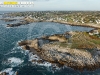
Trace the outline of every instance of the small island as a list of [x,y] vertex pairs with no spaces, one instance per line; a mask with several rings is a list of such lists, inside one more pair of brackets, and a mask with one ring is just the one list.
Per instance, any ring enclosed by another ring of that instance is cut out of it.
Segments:
[[63,34],[56,34],[48,36],[43,36],[40,38],[36,38],[32,40],[27,40],[19,42],[18,41],[19,46],[21,46],[24,50],[28,50],[34,54],[36,54],[43,60],[37,60],[39,61],[33,60],[32,61],[32,62],[36,62],[43,63],[44,61],[48,61],[48,62],[57,64],[57,66],[65,66],[78,70],[82,71],[85,70],[91,70],[89,71],[94,70],[100,68],[100,29],[94,29],[88,32],[71,31],[67,32]]

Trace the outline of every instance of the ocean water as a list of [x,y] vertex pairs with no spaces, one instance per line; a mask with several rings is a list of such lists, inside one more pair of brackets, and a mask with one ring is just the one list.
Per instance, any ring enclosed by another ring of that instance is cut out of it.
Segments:
[[46,62],[42,64],[36,63],[32,63],[31,60],[33,59],[37,59],[35,60],[41,59],[36,55],[32,55],[34,54],[27,52],[29,51],[22,50],[20,46],[19,47],[17,43],[19,42],[19,41],[32,39],[43,36],[44,35],[58,34],[59,32],[59,34],[63,33],[67,31],[89,31],[93,29],[93,28],[84,27],[72,26],[56,23],[48,22],[39,22],[26,25],[18,26],[20,27],[8,28],[7,29],[6,24],[11,23],[9,22],[0,21],[0,73],[3,72],[9,73],[7,74],[10,75],[15,75],[18,71],[18,75],[100,75],[100,69],[93,71],[86,71],[80,72],[76,70],[74,70],[70,68],[66,67],[53,69],[52,66],[52,64],[48,62]]

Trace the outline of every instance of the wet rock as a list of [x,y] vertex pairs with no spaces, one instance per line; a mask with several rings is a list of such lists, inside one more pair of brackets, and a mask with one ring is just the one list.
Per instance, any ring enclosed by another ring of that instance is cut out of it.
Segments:
[[30,24],[30,22],[26,21],[22,21],[24,22],[21,22],[13,24],[7,24],[7,27],[15,27],[23,25]]
[[[42,59],[49,62],[53,63],[67,66],[81,71],[86,70],[94,70],[100,67],[100,61],[98,60],[100,60],[99,56],[100,58],[99,53],[95,58],[94,56],[91,52],[79,49],[72,49],[66,46],[66,47],[59,46],[61,45],[58,43],[62,43],[62,41],[58,40],[58,38],[62,39],[63,36],[63,38],[66,36],[62,35],[55,35],[53,36],[54,35],[50,36],[44,38],[44,37],[32,40],[22,41],[18,44],[21,46],[24,46],[26,50],[27,49],[31,51],[31,52],[35,53]],[[47,39],[49,42],[44,43],[45,39],[46,41]],[[56,39],[57,40],[59,41],[56,41],[57,44],[54,44]],[[55,41],[51,42],[48,40],[53,40]],[[38,62],[40,63],[43,62],[39,60]],[[32,61],[35,62],[35,60]],[[42,44],[41,42],[42,39]]]
[[4,72],[0,74],[1,75],[7,75],[6,72]]
[[19,46],[21,46],[31,44],[31,41],[29,40],[24,41],[18,42]]
[[18,75],[18,71],[17,72],[16,70],[15,75]]

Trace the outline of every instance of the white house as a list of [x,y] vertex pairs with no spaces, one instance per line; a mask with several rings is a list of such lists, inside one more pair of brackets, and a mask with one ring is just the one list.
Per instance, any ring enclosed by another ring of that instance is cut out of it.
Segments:
[[92,35],[99,34],[99,31],[96,29],[92,30],[89,32],[89,35]]

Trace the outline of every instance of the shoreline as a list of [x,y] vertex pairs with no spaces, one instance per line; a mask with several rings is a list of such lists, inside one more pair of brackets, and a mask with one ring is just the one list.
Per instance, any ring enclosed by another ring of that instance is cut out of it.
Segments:
[[[8,17],[10,16],[14,17],[18,17],[18,16],[23,18],[19,20],[28,21],[29,23],[38,22],[53,22],[57,23],[66,24],[73,26],[77,26],[88,27],[96,28],[100,28],[100,19],[98,15],[99,15],[99,12],[95,11],[97,12],[92,11],[94,12],[90,11],[84,11],[86,12],[82,11],[74,11],[76,12],[72,11],[59,11],[55,12],[57,11],[53,12],[47,11],[48,12],[42,11],[44,12],[34,12],[36,11],[28,13],[26,12],[21,12],[17,13],[19,12],[15,13],[17,12],[13,13],[9,13],[5,14],[7,18]],[[9,17],[8,19],[10,19]]]
[[31,22],[27,21],[24,20],[24,23],[20,22],[13,24],[7,24],[7,27],[15,27],[28,24],[36,22],[52,22],[62,24],[73,26],[78,26],[85,27],[89,27],[93,28],[100,29],[100,26],[95,25],[91,24],[84,24],[72,23],[60,21],[53,20],[55,21],[35,21]]
[[[77,70],[82,71],[87,70],[92,71],[97,69],[100,68],[100,62],[98,58],[99,58],[99,54],[98,51],[100,51],[100,49],[97,48],[91,52],[87,51],[87,49],[82,50],[84,49],[73,48],[69,48],[68,45],[66,47],[63,45],[64,46],[60,45],[65,43],[65,41],[67,45],[68,44],[67,39],[63,38],[65,37],[62,33],[62,35],[57,34],[59,35],[51,35],[46,37],[36,38],[32,40],[25,40],[18,43],[20,47],[21,46],[24,50],[29,50],[29,51],[34,53],[35,54],[36,54],[42,59],[45,61],[52,63],[59,64],[61,67],[61,65],[63,66],[64,65]],[[95,48],[93,45],[93,49]],[[75,33],[72,34],[75,35]],[[65,34],[68,35],[70,34]],[[91,53],[93,52],[94,54]],[[90,48],[89,46],[88,48]]]
[[[66,24],[71,26],[75,26],[88,27],[100,29],[100,26],[99,26],[93,25],[95,26],[88,24],[79,24],[75,23],[77,24],[73,23],[63,22],[54,21],[50,21],[55,23]],[[49,20],[48,22],[50,22]]]

